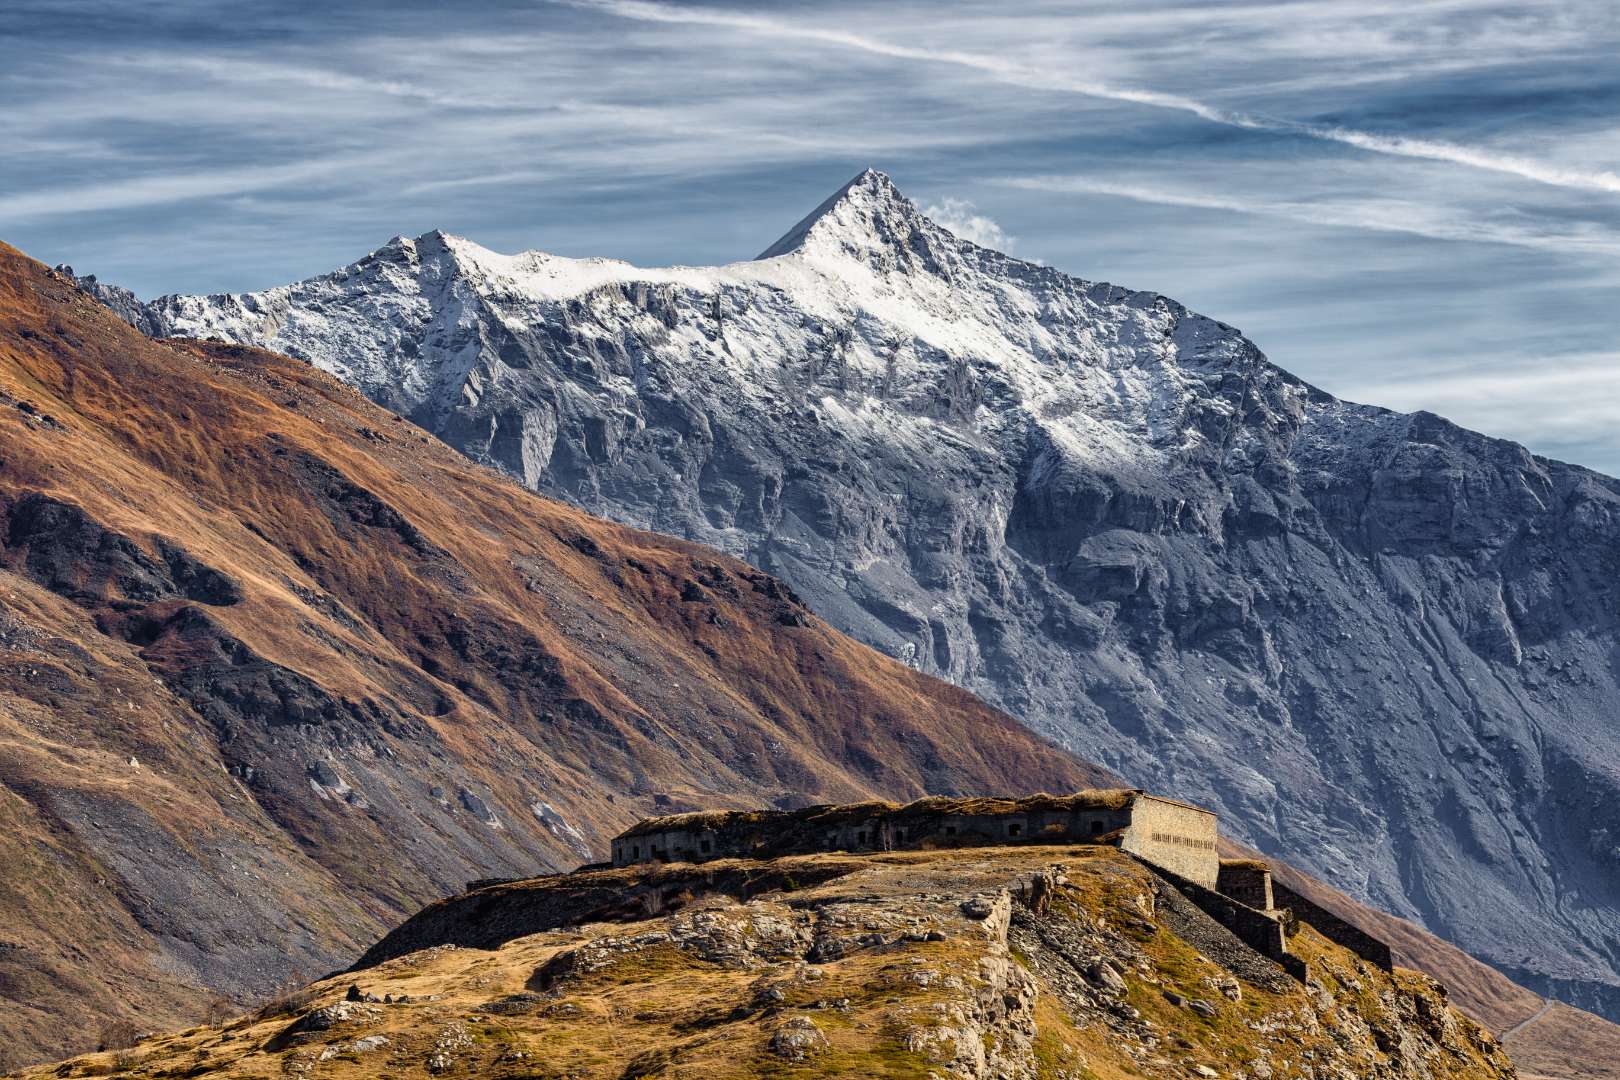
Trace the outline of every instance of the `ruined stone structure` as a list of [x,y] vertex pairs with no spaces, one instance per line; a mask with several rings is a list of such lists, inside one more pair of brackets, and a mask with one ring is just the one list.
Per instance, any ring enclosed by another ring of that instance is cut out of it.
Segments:
[[722,857],[770,857],[826,851],[875,851],[997,844],[1111,842],[1148,862],[1212,889],[1218,884],[1217,816],[1200,807],[1130,789],[1103,789],[1062,796],[1039,795],[1020,799],[974,799],[927,798],[905,805],[881,802],[817,806],[795,811],[735,811],[690,813],[644,820],[613,839],[612,860],[617,867],[651,861],[700,862]]
[[702,862],[723,858],[771,858],[828,851],[864,852],[997,845],[1105,843],[1117,846],[1155,869],[1190,901],[1248,946],[1303,981],[1305,964],[1288,950],[1284,909],[1387,971],[1390,965],[1389,946],[1273,882],[1269,867],[1259,860],[1221,860],[1217,854],[1218,820],[1209,810],[1134,789],[1098,789],[1065,796],[1039,795],[1018,799],[929,797],[904,805],[882,802],[814,806],[799,810],[718,811],[686,813],[643,820],[612,840],[612,864],[620,867],[649,862]]

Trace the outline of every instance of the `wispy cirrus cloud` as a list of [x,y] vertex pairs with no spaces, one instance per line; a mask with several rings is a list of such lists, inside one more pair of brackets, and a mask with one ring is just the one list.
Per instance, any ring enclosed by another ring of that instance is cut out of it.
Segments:
[[383,160],[377,155],[352,155],[341,157],[320,158],[261,167],[194,169],[174,173],[142,175],[110,182],[0,195],[0,221],[133,208],[281,189],[293,184],[308,185],[366,170]]
[[1273,217],[1324,227],[1393,232],[1453,242],[1502,244],[1553,252],[1586,252],[1605,255],[1620,255],[1620,234],[1601,227],[1573,228],[1566,225],[1500,223],[1451,212],[1442,207],[1385,198],[1297,200],[1259,198],[1172,189],[1134,182],[1118,182],[1092,176],[1030,176],[997,178],[995,183],[1028,191],[1108,196],[1151,204]]
[[1519,155],[1431,139],[1387,135],[1332,125],[1315,124],[1226,108],[1188,96],[1076,78],[1066,72],[1020,63],[1001,56],[903,44],[864,34],[746,12],[658,3],[653,0],[564,0],[629,19],[727,28],[754,34],[818,43],[895,59],[963,67],[1015,85],[1187,113],[1212,123],[1255,131],[1298,136],[1345,145],[1373,153],[1435,161],[1512,175],[1538,183],[1620,194],[1620,173],[1554,164]]
[[1268,130],[1299,133],[1309,137],[1339,143],[1375,153],[1442,162],[1507,174],[1548,185],[1620,194],[1620,172],[1564,166],[1517,155],[1429,139],[1383,135],[1339,127],[1276,121],[1266,124]]
[[160,68],[171,72],[192,73],[236,84],[289,85],[325,93],[372,95],[454,109],[512,109],[534,104],[514,97],[471,90],[448,90],[393,76],[370,77],[326,66],[247,59],[239,56],[201,55],[166,57],[143,54],[110,57],[108,63],[141,68]]

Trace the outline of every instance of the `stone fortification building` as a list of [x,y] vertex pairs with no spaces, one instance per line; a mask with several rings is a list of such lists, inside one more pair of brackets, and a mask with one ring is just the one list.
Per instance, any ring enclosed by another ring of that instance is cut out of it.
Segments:
[[770,858],[830,851],[864,852],[1002,845],[1096,843],[1114,844],[1155,868],[1191,901],[1249,946],[1303,981],[1305,964],[1288,950],[1287,913],[1388,971],[1392,963],[1388,945],[1274,881],[1268,865],[1258,860],[1220,860],[1216,814],[1200,807],[1133,789],[1097,789],[1062,796],[1038,795],[1022,798],[925,798],[905,805],[883,802],[814,806],[798,810],[719,811],[686,813],[643,820],[612,840],[612,864],[621,867],[650,862],[702,862],[723,858]]
[[818,806],[792,811],[720,811],[681,814],[644,820],[612,840],[612,862],[618,867],[653,861],[700,862],[723,857],[761,858],[826,851],[877,851],[1001,844],[1108,842],[1211,890],[1218,885],[1217,818],[1211,811],[1133,789],[1101,789],[1060,796],[1040,795],[1017,799],[928,797],[906,805],[881,802]]
[[1244,859],[1220,860],[1216,891],[1263,912],[1277,910],[1270,867],[1264,861]]

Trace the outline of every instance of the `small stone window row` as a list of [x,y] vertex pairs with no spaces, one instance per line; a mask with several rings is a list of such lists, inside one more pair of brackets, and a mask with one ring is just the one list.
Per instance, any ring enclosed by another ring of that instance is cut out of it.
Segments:
[[1216,846],[1214,841],[1197,839],[1171,834],[1157,832],[1152,834],[1153,842],[1166,843],[1175,846],[1189,847],[1198,850],[1214,850]]

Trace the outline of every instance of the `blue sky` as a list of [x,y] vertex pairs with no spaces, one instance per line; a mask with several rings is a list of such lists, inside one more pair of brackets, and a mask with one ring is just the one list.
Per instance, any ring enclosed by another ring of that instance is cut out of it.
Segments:
[[754,255],[861,167],[883,168],[909,196],[966,235],[1087,277],[1161,292],[1244,329],[1279,364],[1341,396],[1406,409],[1425,408],[1552,455],[1620,474],[1620,9],[1612,0],[1504,4],[1462,0],[1294,0],[1287,2],[700,4],[633,0],[429,3],[4,0],[0,15],[0,237],[49,262],[66,262],[146,294],[259,288],[334,269],[398,235],[441,227],[497,249],[615,256],[644,264],[722,262]]

